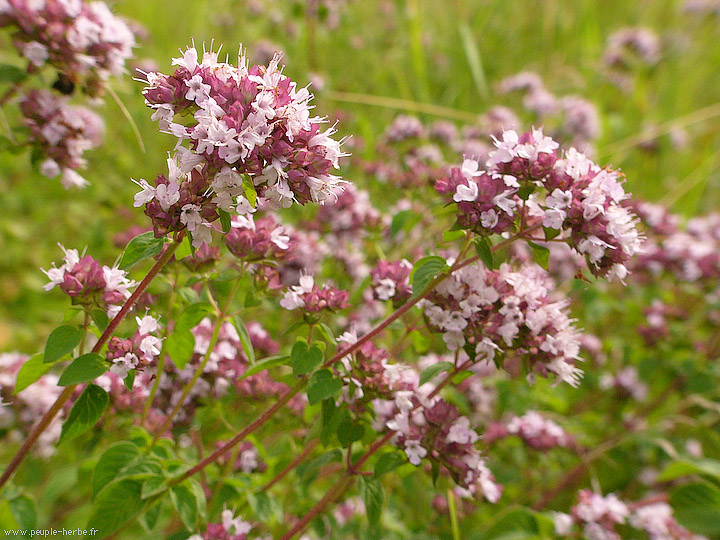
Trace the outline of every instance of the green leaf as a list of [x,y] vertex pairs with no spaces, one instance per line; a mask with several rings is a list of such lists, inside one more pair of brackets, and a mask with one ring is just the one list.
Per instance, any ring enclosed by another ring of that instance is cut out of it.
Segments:
[[491,247],[487,239],[485,238],[476,238],[474,241],[476,252],[485,266],[488,268],[493,269],[495,268],[495,264]]
[[332,399],[327,399],[322,401],[321,415],[322,417],[322,427],[320,435],[321,442],[326,446],[332,442],[334,436],[336,435],[337,427],[342,416]]
[[274,356],[266,357],[257,362],[251,367],[243,373],[239,380],[241,380],[276,366],[281,365],[285,365],[290,356],[288,355],[276,355]]
[[246,198],[252,207],[256,207],[257,199],[257,192],[253,182],[247,175],[243,175],[242,184],[245,198]]
[[548,266],[550,251],[547,247],[539,245],[528,240],[528,244],[532,251],[534,259],[540,266],[547,270]]
[[60,377],[58,382],[58,386],[67,386],[91,381],[103,374],[108,370],[108,364],[102,356],[96,353],[87,353],[75,359],[65,370]]
[[190,240],[187,235],[180,244],[176,250],[174,255],[176,260],[180,260],[190,256],[193,254],[193,249],[192,251]]
[[537,535],[539,532],[538,523],[534,512],[526,508],[518,507],[510,510],[500,520],[495,522],[483,537],[489,539],[509,537],[509,533],[524,533],[528,535]]
[[264,492],[260,492],[256,493],[248,494],[247,500],[251,507],[257,519],[262,522],[266,521],[271,517],[272,511],[272,506],[270,498],[268,494]]
[[127,268],[146,258],[155,256],[161,252],[164,245],[164,238],[156,238],[151,230],[140,234],[131,240],[126,247],[119,263],[119,268]]
[[342,389],[342,381],[334,378],[329,369],[322,369],[312,374],[308,382],[307,394],[309,403],[313,405],[331,397]]
[[163,476],[151,476],[144,481],[142,487],[141,494],[141,498],[146,499],[164,491],[167,489],[166,480]]
[[323,360],[323,354],[321,349],[316,345],[309,346],[306,342],[299,340],[294,345],[291,352],[292,365],[294,376],[301,376],[312,372]]
[[390,228],[391,235],[394,236],[402,230],[408,231],[417,223],[421,220],[421,216],[411,210],[404,210],[395,214],[393,217]]
[[443,242],[449,243],[464,237],[466,236],[466,232],[463,230],[445,230],[442,235]]
[[680,477],[697,474],[710,476],[716,479],[720,480],[720,461],[708,459],[699,459],[691,461],[681,460],[675,461],[667,466],[659,475],[658,481],[664,482],[676,479]]
[[410,278],[412,285],[414,296],[422,293],[427,286],[437,274],[447,269],[447,264],[444,258],[439,256],[429,256],[422,258],[416,262],[411,273]]
[[413,330],[409,335],[413,346],[414,351],[419,354],[424,354],[429,350],[430,346],[430,342],[428,338],[421,332],[417,330]]
[[528,200],[531,194],[535,191],[536,187],[537,186],[530,184],[532,185],[525,185],[519,188],[518,193],[518,197],[522,199],[523,200]]
[[720,490],[708,482],[681,485],[671,491],[669,501],[674,510],[674,516],[680,524],[697,533],[707,535],[720,534]]
[[49,363],[44,363],[43,358],[44,354],[38,354],[24,362],[19,371],[16,380],[15,388],[13,393],[17,394],[35,382],[47,372],[53,365]]
[[59,442],[60,443],[78,436],[87,431],[94,426],[101,417],[109,401],[109,397],[106,391],[98,386],[90,384],[83,392],[73,406],[65,422],[62,427],[62,431]]
[[123,379],[123,382],[125,386],[128,390],[132,391],[134,384],[134,382],[137,372],[134,368],[133,370],[129,371],[127,376]]
[[34,499],[27,495],[21,495],[8,501],[10,511],[16,521],[21,529],[31,530],[36,528],[37,520],[36,506]]
[[420,376],[419,383],[420,386],[431,380],[439,374],[453,369],[454,365],[452,362],[446,361],[441,361],[443,362],[438,362],[429,366],[423,370]]
[[351,443],[362,439],[365,432],[363,425],[359,422],[355,422],[350,413],[347,409],[344,409],[340,418],[336,431],[339,442],[346,449]]
[[240,317],[236,316],[233,320],[244,352],[249,361],[250,365],[255,364],[256,358],[253,346],[248,332],[244,323]]
[[408,462],[406,456],[400,452],[393,451],[381,455],[375,466],[374,472],[374,476],[379,478],[383,475],[393,471],[402,465]]
[[27,78],[27,72],[19,67],[10,64],[6,64],[2,63],[4,64],[0,64],[0,83],[17,83],[22,81]]
[[156,524],[162,510],[163,504],[163,500],[159,500],[158,502],[150,506],[140,518],[140,523],[147,532],[151,532],[154,528]]
[[141,484],[137,481],[125,479],[106,486],[97,496],[86,528],[93,528],[98,529],[95,538],[104,538],[110,535],[136,516],[143,508],[146,502],[141,499]]
[[138,447],[134,444],[126,441],[122,441],[111,445],[103,454],[98,461],[93,473],[93,497],[95,497],[102,488],[113,480],[131,463],[140,456]]
[[337,341],[331,328],[325,323],[320,322],[317,324],[317,328],[324,337],[326,341],[334,345],[337,345]]
[[379,524],[381,515],[382,507],[384,500],[384,491],[381,482],[376,477],[371,477],[359,476],[359,487],[361,498],[365,506],[369,524],[374,527]]
[[223,233],[227,234],[231,228],[231,217],[229,213],[219,208],[215,211],[217,211],[219,218],[222,227]]
[[170,490],[171,501],[185,527],[191,532],[196,528],[199,514],[198,509],[198,502],[192,489],[187,481],[174,486]]
[[71,353],[81,342],[83,335],[83,330],[74,326],[66,325],[61,325],[52,331],[46,343],[44,354],[44,363],[52,363],[60,359],[67,354]]
[[95,309],[91,311],[91,316],[96,325],[100,330],[104,331],[107,327],[110,321],[108,316],[106,312],[100,309]]
[[178,368],[182,370],[193,355],[195,340],[192,334],[191,329],[199,323],[206,316],[214,312],[214,308],[209,303],[203,302],[199,302],[186,307],[184,311],[177,317],[173,332],[166,341],[165,348],[167,353]]
[[560,234],[561,230],[559,229],[555,229],[547,227],[543,227],[544,232],[546,241],[547,240],[551,240],[555,238]]

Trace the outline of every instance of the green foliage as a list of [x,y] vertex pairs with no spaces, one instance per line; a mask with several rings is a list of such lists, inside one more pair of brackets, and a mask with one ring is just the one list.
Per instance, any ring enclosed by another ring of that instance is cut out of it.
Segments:
[[108,364],[102,356],[96,353],[87,353],[75,359],[65,370],[60,377],[58,384],[60,386],[67,386],[91,381],[104,373],[108,370]]
[[168,338],[165,345],[167,353],[175,365],[180,369],[184,368],[193,355],[195,341],[191,331],[203,318],[213,313],[214,309],[209,303],[203,302],[188,305],[183,312],[177,317],[173,332]]
[[56,362],[66,355],[71,353],[81,342],[83,334],[82,330],[73,326],[67,325],[62,325],[53,330],[47,340],[44,355],[44,363],[51,363]]
[[309,379],[307,393],[308,400],[311,405],[318,403],[338,393],[342,387],[342,381],[333,377],[332,372],[327,369],[322,369],[313,373]]
[[302,340],[298,340],[293,346],[291,356],[293,372],[295,376],[301,376],[312,372],[323,360],[323,352],[317,344],[308,345],[306,341]]
[[413,289],[413,294],[420,294],[430,283],[436,276],[448,268],[447,264],[444,258],[439,256],[429,256],[422,258],[416,262],[411,272],[410,277]]
[[130,267],[139,262],[147,258],[156,256],[161,252],[164,245],[164,238],[155,238],[153,231],[142,233],[135,237],[129,242],[124,251],[120,260],[119,266],[124,269]]
[[60,442],[63,442],[78,436],[84,433],[94,426],[101,417],[109,402],[109,397],[106,391],[96,385],[90,384],[85,389],[74,404],[63,425]]
[[15,395],[35,382],[52,368],[52,364],[44,362],[44,354],[39,354],[32,357],[25,362],[20,369],[17,376],[14,392]]
[[238,333],[243,350],[251,366],[255,364],[256,362],[255,352],[249,335],[244,323],[238,315],[233,318],[234,325]]

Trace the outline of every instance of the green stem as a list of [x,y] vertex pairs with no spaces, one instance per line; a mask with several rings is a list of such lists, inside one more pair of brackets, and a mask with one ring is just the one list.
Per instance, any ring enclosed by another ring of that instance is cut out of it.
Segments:
[[452,489],[448,489],[447,493],[447,497],[450,517],[452,534],[453,540],[459,540],[461,539],[458,520],[457,516],[457,512],[454,493],[453,493]]
[[218,340],[221,328],[226,319],[229,308],[240,283],[240,279],[236,279],[232,289],[225,305],[221,312],[217,315],[208,349],[200,364],[189,382],[184,387],[180,398],[166,419],[163,425],[156,434],[149,448],[153,447],[159,439],[170,427],[174,418],[182,407],[190,393],[201,376],[213,352]]

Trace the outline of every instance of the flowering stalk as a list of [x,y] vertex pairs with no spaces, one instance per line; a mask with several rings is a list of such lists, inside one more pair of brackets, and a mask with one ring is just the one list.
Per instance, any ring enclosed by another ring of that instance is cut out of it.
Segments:
[[[114,333],[120,323],[126,316],[153,280],[172,257],[183,238],[185,234],[181,234],[165,251],[138,286],[109,324],[92,349],[91,353],[98,353]],[[32,448],[39,437],[70,398],[78,385],[71,385],[66,387],[57,399],[32,430],[5,470],[0,478],[0,488],[7,482]]]

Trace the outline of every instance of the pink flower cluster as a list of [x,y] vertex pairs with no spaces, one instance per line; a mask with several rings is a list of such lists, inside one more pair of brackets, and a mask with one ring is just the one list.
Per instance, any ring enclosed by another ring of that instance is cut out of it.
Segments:
[[508,422],[491,424],[483,435],[483,440],[486,444],[490,444],[496,440],[514,435],[520,437],[526,445],[536,450],[547,451],[553,448],[574,448],[576,444],[574,438],[555,422],[544,417],[536,411],[530,411],[522,416],[513,416]]
[[13,43],[20,54],[29,60],[31,69],[39,69],[47,64],[51,65],[66,76],[74,83],[82,83],[89,95],[97,95],[101,89],[101,83],[113,75],[120,75],[124,70],[124,64],[131,56],[135,41],[133,33],[124,20],[112,14],[107,5],[102,1],[86,2],[79,0],[5,0],[0,3],[0,27],[14,27]]
[[308,275],[300,276],[299,285],[293,286],[286,292],[280,303],[282,307],[289,310],[300,309],[307,313],[314,313],[325,310],[332,311],[342,310],[348,306],[349,294],[347,291],[341,290],[329,285],[325,285],[321,288],[316,285],[312,276]]
[[720,275],[720,214],[714,213],[704,216],[692,218],[683,229],[679,225],[679,219],[658,206],[646,203],[638,203],[634,205],[642,219],[649,227],[648,240],[644,243],[642,253],[636,258],[633,270],[657,276],[663,272],[673,275],[682,281],[693,282],[716,281]]
[[106,359],[112,363],[111,372],[117,374],[119,378],[124,379],[131,370],[144,368],[153,365],[156,358],[160,353],[159,346],[162,340],[152,334],[158,330],[158,321],[149,314],[142,317],[136,317],[137,329],[132,338],[124,339],[117,336],[112,337],[108,344],[108,349],[106,353]]
[[657,35],[651,29],[640,27],[626,27],[618,30],[609,36],[603,61],[609,67],[616,69],[630,69],[634,63],[640,62],[649,66],[654,66],[659,62],[661,55],[661,43]]
[[235,516],[231,510],[225,509],[221,514],[221,523],[209,523],[204,534],[195,534],[189,537],[188,540],[246,540],[248,534],[252,528],[252,524],[242,520],[241,518]]
[[[476,161],[466,159],[461,168],[453,168],[448,176],[437,180],[436,188],[439,192],[450,196],[458,205],[458,223],[483,235],[514,231],[518,219],[526,225],[539,225],[562,232],[567,231],[569,243],[574,249],[586,257],[591,270],[596,275],[623,279],[627,274],[627,261],[640,250],[641,238],[635,226],[635,217],[620,203],[628,197],[623,188],[621,175],[609,169],[602,169],[583,154],[572,148],[561,157],[557,154],[558,144],[537,129],[519,136],[515,131],[505,131],[501,140],[495,140],[496,150],[490,154],[486,172],[480,170]],[[528,193],[525,201],[521,197],[521,189],[532,191],[543,187],[542,199]]]
[[475,444],[480,438],[471,426],[468,418],[461,415],[455,406],[437,397],[429,397],[430,385],[425,385],[415,391],[396,391],[394,402],[385,402],[377,400],[374,402],[376,414],[389,418],[385,426],[396,433],[393,439],[394,444],[403,448],[411,464],[419,465],[422,459],[426,457],[444,467],[458,486],[459,494],[466,497],[482,496],[493,503],[498,501],[502,493],[502,487],[496,483],[493,474],[487,467]]
[[373,298],[377,300],[384,301],[392,300],[394,307],[398,307],[407,301],[412,294],[412,288],[409,282],[409,277],[412,270],[412,264],[408,261],[404,259],[400,261],[379,261],[377,266],[371,271]]
[[314,220],[306,225],[312,230],[317,230],[322,233],[331,234],[338,243],[343,241],[355,242],[365,237],[369,231],[376,229],[385,223],[380,213],[372,204],[367,192],[356,188],[353,184],[349,184],[343,192],[339,193],[336,200],[328,200],[326,204],[320,206]]
[[[575,95],[556,96],[546,88],[540,76],[535,72],[523,71],[502,80],[499,85],[500,93],[507,93],[518,91],[523,93],[523,107],[535,114],[537,118],[545,124],[552,118],[558,117],[559,123],[557,130],[558,136],[571,141],[573,145],[584,147],[599,137],[601,129],[599,114],[594,104],[585,99]],[[513,126],[505,125],[506,129]]]
[[492,361],[514,374],[518,374],[521,362],[525,365],[529,376],[539,375],[545,377],[552,373],[572,386],[579,385],[582,371],[576,367],[580,347],[579,336],[566,312],[567,301],[553,301],[550,297],[553,285],[548,275],[539,266],[529,265],[516,270],[504,263],[499,270],[489,270],[478,262],[455,271],[421,302],[427,322],[431,329],[441,333],[449,350],[456,351],[463,349],[477,361]]
[[231,253],[237,257],[250,262],[266,259],[282,260],[292,253],[291,240],[287,230],[281,225],[276,220],[272,215],[266,215],[255,221],[251,213],[243,216],[239,216],[232,220],[230,232],[226,234],[224,241]]
[[248,67],[244,56],[239,56],[238,67],[218,61],[218,52],[205,52],[199,62],[197,49],[191,47],[172,62],[177,68],[171,76],[148,72],[144,95],[161,130],[172,134],[189,146],[177,146],[178,166],[173,166],[169,178],[160,175],[152,187],[144,179],[138,183],[143,189],[136,197],[136,206],[146,205],[146,212],[152,219],[158,236],[169,230],[188,229],[197,245],[210,242],[209,224],[219,217],[216,210],[246,214],[252,209],[245,195],[254,190],[274,207],[287,207],[294,203],[321,202],[334,199],[345,183],[330,172],[339,167],[338,159],[343,156],[339,143],[332,138],[334,127],[321,132],[322,118],[310,117],[311,95],[306,88],[299,89],[279,68],[279,56],[275,56],[268,66]]
[[75,171],[86,166],[86,161],[82,156],[85,151],[99,146],[102,142],[104,127],[103,120],[93,112],[84,107],[69,105],[67,98],[58,96],[47,90],[31,90],[21,99],[20,108],[24,118],[24,125],[30,129],[30,142],[47,158],[40,164],[40,172],[51,179],[61,174],[62,184],[65,188],[85,186],[88,182]]
[[607,373],[601,376],[599,383],[600,387],[604,389],[614,388],[624,394],[629,396],[638,401],[643,401],[647,398],[649,390],[647,384],[640,380],[637,370],[633,365],[625,367],[615,375]]
[[560,537],[577,538],[576,526],[580,527],[584,538],[588,540],[618,540],[622,539],[616,527],[626,525],[646,533],[651,540],[707,540],[703,537],[693,534],[677,523],[673,516],[673,509],[665,502],[650,502],[646,504],[642,501],[628,505],[613,494],[605,496],[583,489],[578,495],[579,501],[572,509],[570,514],[555,513],[555,530]]
[[[51,373],[45,374],[34,383],[14,396],[14,391],[20,369],[29,358],[23,354],[11,352],[0,354],[0,430],[12,429],[8,435],[8,439],[19,442],[23,440],[24,434],[17,431],[13,428],[20,426],[29,430],[37,421],[40,417],[48,411],[62,391],[62,387],[57,386],[58,376]],[[60,413],[40,436],[34,452],[43,457],[50,457],[55,451],[55,444],[60,437],[64,415]]]
[[106,312],[109,317],[114,317],[120,310],[122,305],[130,296],[130,291],[137,283],[126,278],[127,273],[120,269],[101,265],[90,256],[86,255],[81,258],[77,250],[73,249],[66,249],[60,245],[65,254],[64,262],[59,268],[54,265],[48,270],[42,270],[51,281],[43,287],[47,292],[56,286],[72,298],[73,304],[85,306],[87,308],[97,307]]

